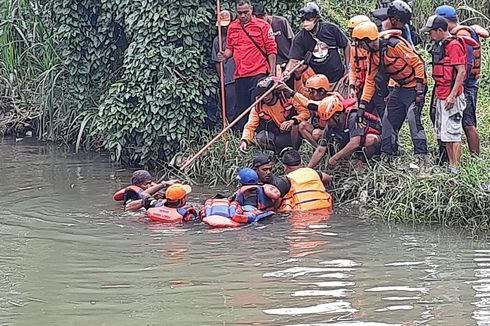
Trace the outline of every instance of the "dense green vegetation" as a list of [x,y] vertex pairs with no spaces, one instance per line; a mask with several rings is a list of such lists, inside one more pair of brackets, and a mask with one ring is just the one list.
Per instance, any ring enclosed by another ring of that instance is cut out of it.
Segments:
[[[216,10],[214,1],[194,0],[181,2],[165,0],[8,0],[0,3],[0,133],[24,133],[30,129],[40,139],[75,144],[76,148],[109,150],[115,159],[124,163],[157,167],[166,173],[176,173],[189,180],[221,184],[230,182],[239,167],[248,163],[253,153],[243,156],[237,152],[238,138],[229,136],[227,145],[221,140],[183,174],[167,163],[191,154],[212,137],[219,120],[213,111],[207,111],[206,101],[216,95],[217,78],[209,61],[212,38],[216,35],[215,20]],[[334,194],[338,200],[351,201],[361,199],[371,214],[382,215],[392,220],[408,220],[487,226],[480,221],[489,214],[489,195],[480,190],[480,182],[489,179],[488,163],[490,156],[490,43],[483,46],[483,69],[479,105],[479,128],[482,140],[482,158],[465,157],[461,175],[451,178],[434,168],[433,175],[421,178],[416,172],[392,171],[378,166],[361,173],[353,173],[347,163],[331,173],[336,175]],[[344,27],[349,16],[367,12],[376,6],[376,1],[346,0],[331,1],[321,0],[325,17]],[[488,1],[467,0],[463,3],[453,0],[445,2],[457,6],[464,21],[489,27],[490,7]],[[303,5],[301,0],[270,0],[265,2],[272,13],[287,16],[296,29],[299,24],[294,13]],[[440,3],[427,0],[416,0],[415,25],[419,27]],[[424,121],[433,148],[435,143],[430,123]],[[399,161],[407,163],[413,158],[406,152]],[[409,139],[402,138],[403,148],[410,148]],[[230,8],[233,1],[225,1],[222,8]],[[302,149],[311,154],[311,149],[305,145]]]

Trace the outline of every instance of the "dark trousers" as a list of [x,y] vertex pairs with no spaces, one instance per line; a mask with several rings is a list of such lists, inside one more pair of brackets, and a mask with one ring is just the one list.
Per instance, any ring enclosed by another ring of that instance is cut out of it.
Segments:
[[[232,118],[234,119],[251,105],[255,101],[254,92],[256,86],[259,80],[267,76],[264,74],[258,74],[258,75],[247,77],[241,77],[235,79],[236,98],[236,115]],[[248,115],[246,115],[235,125],[235,130],[242,131],[244,126],[248,119]]]
[[[237,116],[236,101],[236,87],[234,82],[226,85],[225,86],[226,104],[225,102],[226,108],[226,115],[228,122],[230,122]],[[221,109],[221,103],[220,101],[219,106]]]
[[472,126],[477,126],[477,122],[476,109],[477,100],[478,86],[466,86],[465,84],[464,91],[466,102],[466,107],[463,113],[463,127]]
[[264,149],[273,150],[278,155],[284,147],[289,147],[293,145],[290,132],[284,133],[275,134],[265,130],[261,130],[256,136],[256,140],[260,147]]
[[382,122],[381,151],[386,154],[393,155],[397,148],[396,140],[404,120],[408,117],[408,121],[415,154],[423,154],[428,153],[427,138],[421,120],[421,112],[415,107],[416,89],[412,88],[395,87],[390,94]]

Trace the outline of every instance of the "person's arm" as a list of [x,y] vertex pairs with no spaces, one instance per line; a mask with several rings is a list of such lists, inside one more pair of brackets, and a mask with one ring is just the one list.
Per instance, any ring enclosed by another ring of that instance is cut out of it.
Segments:
[[295,120],[295,124],[298,124],[303,121],[307,121],[310,117],[310,112],[307,108],[307,107],[297,102],[295,103],[293,100],[293,105],[295,108],[297,113],[298,114],[294,116],[293,115],[292,120]]
[[313,168],[317,166],[324,156],[326,154],[327,148],[326,146],[322,146],[318,145],[316,149],[311,158],[307,166],[308,167]]
[[331,181],[332,183],[333,177],[326,173],[320,171],[316,171],[318,172],[322,182],[325,187],[327,188],[327,186]]
[[345,60],[346,68],[349,68],[351,64],[351,46],[349,41],[346,35],[343,30],[341,30],[337,25],[333,25],[335,26],[335,30],[336,46],[339,48],[343,49],[344,58]]
[[269,75],[272,76],[276,76],[276,54],[268,54],[268,56],[267,58],[270,70]]
[[459,42],[453,41],[448,44],[446,49],[450,64],[454,66],[456,73],[455,80],[453,86],[449,95],[446,99],[446,109],[451,109],[455,102],[458,91],[463,84],[466,77],[466,68],[467,63],[466,52],[462,45]]
[[351,138],[350,138],[349,142],[339,151],[335,154],[329,159],[329,166],[335,166],[338,160],[340,160],[349,156],[359,148],[361,143],[361,138],[360,136],[356,136]]
[[347,67],[348,71],[352,70],[351,67],[352,62],[351,61],[351,46],[349,42],[347,42],[347,44],[345,48],[343,49],[344,51],[344,56],[346,64],[346,69]]
[[240,146],[240,150],[244,152],[246,151],[248,146],[253,139],[255,135],[255,132],[260,123],[260,118],[258,113],[255,108],[254,108],[250,111],[248,120],[244,127],[241,140]]
[[375,56],[371,54],[370,56],[368,65],[369,65],[368,73],[366,77],[365,83],[363,87],[361,99],[361,102],[364,102],[365,104],[370,102],[376,91],[375,78],[378,72],[379,63],[375,65],[374,58]]
[[267,23],[263,25],[262,32],[262,36],[265,47],[265,51],[267,55],[267,60],[269,65],[270,71],[270,76],[275,76],[276,68],[276,62],[277,46],[274,35],[273,34],[272,27]]
[[356,66],[357,64],[354,57],[357,50],[354,46],[350,54],[351,58],[350,61],[351,65],[351,69],[349,71],[349,85],[356,86],[357,81]]
[[283,73],[283,75],[286,80],[290,78],[291,74],[291,69],[301,60],[302,60],[306,52],[304,49],[302,39],[300,35],[301,31],[300,33],[296,34],[294,38],[293,39],[289,54],[289,60],[285,70]]
[[124,208],[125,208],[126,211],[136,211],[143,207],[144,202],[143,199],[136,199],[138,200],[134,200],[128,201]]
[[453,107],[456,100],[458,90],[463,84],[466,78],[466,65],[455,65],[454,68],[455,68],[457,72],[454,84],[452,89],[449,95],[446,99],[446,109],[450,109]]
[[214,38],[213,43],[211,55],[211,59],[214,63],[215,61],[215,67],[216,71],[218,74],[219,77],[220,75],[220,64],[217,59],[218,52],[218,48],[217,39],[215,36],[215,40]]

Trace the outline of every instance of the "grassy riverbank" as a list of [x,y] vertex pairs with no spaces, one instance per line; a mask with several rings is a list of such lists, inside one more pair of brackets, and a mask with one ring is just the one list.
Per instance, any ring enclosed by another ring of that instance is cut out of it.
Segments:
[[[467,143],[463,140],[463,156],[459,175],[448,175],[445,168],[435,164],[436,141],[434,132],[427,113],[429,107],[425,108],[423,120],[431,152],[430,165],[421,174],[415,157],[411,154],[412,148],[407,125],[403,128],[400,141],[403,155],[399,156],[393,169],[373,161],[361,171],[355,170],[349,162],[345,161],[333,170],[326,168],[326,157],[321,165],[321,169],[333,175],[334,181],[331,191],[338,205],[355,204],[360,206],[363,215],[375,218],[382,218],[392,222],[427,224],[439,224],[447,226],[461,226],[476,231],[489,229],[490,203],[490,194],[482,188],[481,183],[490,180],[490,77],[489,42],[485,42],[483,67],[478,104],[478,128],[481,139],[481,154],[478,158],[468,155]],[[209,150],[183,173],[176,167],[182,160],[192,155],[213,137],[216,132],[205,131],[199,143],[190,141],[180,144],[186,150],[176,156],[171,165],[161,164],[161,171],[165,176],[176,175],[191,182],[206,183],[212,186],[222,184],[234,184],[236,175],[239,169],[250,164],[253,157],[260,149],[254,147],[245,155],[238,151],[239,137],[233,134],[228,135],[226,146],[223,138],[212,145]],[[313,151],[312,147],[305,142],[301,148],[304,161],[308,161]],[[283,173],[281,164],[277,163],[275,173]]]

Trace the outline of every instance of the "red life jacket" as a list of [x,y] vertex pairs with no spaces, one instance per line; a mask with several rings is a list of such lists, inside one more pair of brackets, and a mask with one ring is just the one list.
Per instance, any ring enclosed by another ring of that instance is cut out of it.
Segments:
[[[370,112],[364,111],[363,116],[366,125],[364,128],[364,135],[371,134],[380,135],[382,130],[381,119],[376,115]],[[349,128],[349,121],[351,113],[357,113],[357,108],[355,105],[358,99],[353,98],[342,100],[342,103],[346,109],[345,119],[344,124],[345,128]]]
[[[469,50],[473,50],[472,51],[472,61],[467,63],[470,68],[468,75],[473,77],[477,79],[479,76],[481,69],[481,45],[479,36],[474,29],[468,26],[458,25],[450,32],[455,36],[461,37],[465,42],[467,48],[467,58],[471,53]],[[466,36],[459,36],[458,32],[462,30],[467,31],[471,36],[471,38],[474,42],[469,43],[465,38],[469,38]]]
[[138,195],[138,197],[140,197],[144,190],[143,189],[139,187],[134,185],[130,185],[118,191],[113,195],[113,199],[117,201],[123,201],[125,193],[129,191],[132,191]]
[[[432,61],[433,69],[432,73],[434,81],[436,86],[452,88],[453,87],[457,72],[455,66],[450,64],[449,60],[450,60],[445,51],[447,44],[455,40],[461,44],[466,56],[467,49],[466,44],[475,44],[477,42],[468,37],[451,36],[439,43],[434,46],[431,51],[432,55]],[[460,93],[456,95],[460,95]]]
[[212,226],[221,227],[226,226],[219,222],[217,223],[213,222],[213,216],[216,216],[228,218],[237,223],[253,223],[263,218],[274,214],[274,212],[268,211],[265,212],[259,209],[255,209],[244,211],[239,203],[235,201],[231,201],[226,198],[211,198],[206,200],[203,206],[201,207],[199,215],[204,222]]
[[191,206],[186,205],[182,207],[174,208],[163,205],[162,206],[149,208],[147,211],[147,216],[153,221],[164,223],[176,223],[191,220],[192,218],[197,216],[196,210]]

